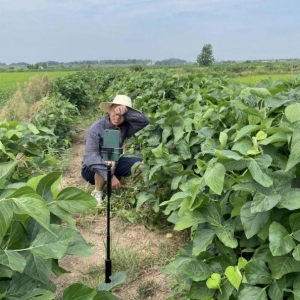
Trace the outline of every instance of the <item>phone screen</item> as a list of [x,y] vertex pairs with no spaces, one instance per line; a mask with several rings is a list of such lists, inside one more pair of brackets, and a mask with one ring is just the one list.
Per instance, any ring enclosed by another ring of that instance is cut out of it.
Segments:
[[103,139],[102,156],[104,160],[109,161],[117,161],[119,160],[120,152],[120,131],[118,130],[114,130],[106,129],[105,131],[104,129]]

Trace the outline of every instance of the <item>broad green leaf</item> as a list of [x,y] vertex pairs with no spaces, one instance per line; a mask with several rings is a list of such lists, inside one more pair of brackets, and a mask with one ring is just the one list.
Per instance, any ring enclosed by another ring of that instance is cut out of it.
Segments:
[[298,103],[293,103],[285,108],[285,115],[289,122],[293,123],[294,122],[300,121],[300,104]]
[[81,232],[76,232],[75,235],[74,239],[69,245],[67,252],[67,254],[72,255],[87,257],[93,254],[94,254],[94,252],[91,247],[85,240],[80,233]]
[[40,256],[37,256],[32,253],[30,253],[26,260],[26,266],[24,270],[24,273],[37,280],[46,284],[50,281],[49,280],[52,268],[52,263],[51,259],[45,259]]
[[[178,192],[174,194],[173,194],[171,198],[170,199],[170,200],[162,202],[160,205],[161,206],[163,206],[173,202],[176,202],[177,200],[181,200],[183,201],[187,196],[188,198],[189,194],[188,192]],[[146,196],[148,200],[148,194],[145,193],[145,198]]]
[[79,283],[75,283],[71,285],[64,290],[61,300],[93,300],[97,293],[95,290],[83,284]]
[[208,289],[205,282],[193,282],[189,291],[188,294],[189,299],[202,300],[209,299],[213,299],[213,294],[214,296],[215,292],[216,291]]
[[270,284],[272,281],[272,277],[265,263],[262,261],[253,260],[248,263],[245,267],[245,276],[247,280],[248,283],[252,285],[266,284]]
[[110,283],[103,283],[98,286],[97,291],[103,291],[101,290],[109,291],[121,285],[122,284],[126,283],[127,277],[125,272],[118,272],[109,277],[111,281]]
[[40,179],[39,183],[37,184],[36,191],[39,195],[45,199],[47,203],[51,202],[55,197],[54,193],[53,192],[53,187],[55,188],[61,180],[62,174],[61,172],[53,172],[49,174],[48,174]]
[[195,256],[197,256],[202,252],[206,251],[207,247],[211,244],[215,235],[215,234],[214,230],[210,229],[202,229],[200,230],[198,229],[195,236],[193,240],[193,247],[192,254]]
[[239,155],[239,154],[234,151],[228,150],[215,150],[215,154],[218,158],[223,159],[229,159],[238,161],[243,159],[243,157]]
[[31,245],[29,250],[35,255],[40,256],[46,259],[51,258],[61,259],[67,252],[68,248],[70,244],[74,239],[76,233],[74,229],[65,227],[63,226],[50,224],[50,228],[51,232],[47,231],[42,228]]
[[31,123],[28,124],[28,128],[34,135],[38,135],[39,133],[39,131],[35,125]]
[[207,222],[213,226],[220,227],[222,226],[222,219],[221,214],[217,205],[212,202],[209,202],[207,205],[200,209],[201,212]]
[[294,249],[293,254],[292,252],[293,257],[296,261],[300,261],[300,244],[298,244]]
[[259,144],[262,145],[267,145],[276,143],[281,142],[287,142],[288,140],[288,135],[286,133],[282,133],[280,132],[272,135],[263,140],[259,141]]
[[251,174],[254,180],[264,186],[267,187],[271,186],[273,184],[273,180],[271,176],[270,176],[265,172],[263,171],[257,162],[258,161],[251,159],[248,163],[248,167]]
[[13,161],[5,163],[0,163],[0,188],[2,187],[7,177],[11,174],[15,167],[18,163],[18,161]]
[[45,228],[47,229],[49,228],[50,220],[50,214],[47,206],[45,202],[39,195],[35,194],[26,194],[25,196],[21,196],[18,198],[12,198],[10,199],[14,213],[19,214],[26,214],[30,216],[34,219],[41,225]]
[[234,142],[238,141],[238,140],[247,135],[251,133],[259,130],[262,129],[262,126],[254,125],[248,125],[244,126],[240,131],[239,130],[234,140]]
[[233,144],[232,149],[234,151],[241,153],[243,155],[247,155],[248,151],[251,150],[255,150],[254,146],[253,145],[252,140],[248,137],[244,137]]
[[266,195],[258,193],[258,194],[255,195],[253,200],[251,204],[251,213],[254,213],[268,211],[270,210],[278,204],[282,198],[281,195],[278,194]]
[[229,221],[224,222],[223,226],[218,227],[215,229],[215,233],[223,244],[227,247],[232,248],[236,248],[238,245],[238,243],[234,235],[234,232],[235,228],[233,223],[231,220],[227,220]]
[[[123,300],[119,298],[114,295],[108,291],[98,291],[96,295],[93,299],[94,300]],[[83,298],[82,300],[84,300]]]
[[265,212],[257,213],[252,213],[251,210],[251,202],[249,201],[242,206],[241,213],[241,221],[244,228],[245,234],[248,239],[252,237],[260,231],[268,221],[269,219],[270,213],[269,211]]
[[289,171],[289,170],[300,162],[300,124],[298,125],[297,125],[292,136],[291,148],[290,153],[285,171],[285,172]]
[[145,202],[150,201],[155,201],[155,196],[152,194],[150,194],[145,192],[141,192],[136,196],[137,200],[136,211],[140,210],[139,209]]
[[245,300],[266,300],[268,299],[266,291],[264,288],[261,288],[253,286],[248,286],[242,290],[239,294],[238,299]]
[[200,224],[205,222],[205,218],[204,217],[200,212],[195,210],[193,211],[191,211],[187,210],[184,214],[184,215],[179,218],[178,222],[176,222],[174,229],[176,231],[180,231],[187,228],[191,227],[195,225]]
[[164,126],[162,134],[162,143],[166,143],[166,142],[168,138],[172,133],[172,127],[170,126]]
[[67,187],[60,192],[55,200],[58,206],[66,211],[70,213],[81,212],[83,212],[96,206],[97,202],[91,195],[85,192],[84,191],[74,187]]
[[9,202],[4,200],[0,200],[0,245],[12,221],[13,215],[13,211],[11,207]]
[[278,257],[279,256],[275,257],[271,257],[269,261],[268,259],[268,264],[270,269],[272,273],[273,278],[277,280],[279,279],[283,276],[290,273],[295,273],[293,272],[299,273],[300,271],[300,262],[290,257],[286,256],[282,256]]
[[279,282],[275,280],[274,279],[270,285],[268,292],[270,299],[275,300],[283,300],[283,289],[285,288],[285,284],[282,288],[282,286],[280,286],[280,282]]
[[277,205],[278,208],[285,208],[292,211],[300,208],[300,203],[299,199],[300,195],[300,190],[293,190],[291,189],[283,195],[282,194],[282,198],[280,201]]
[[48,207],[51,213],[58,217],[63,221],[64,221],[72,226],[75,226],[76,224],[75,218],[74,220],[72,216],[69,212],[68,212],[58,206],[57,202],[53,202],[49,204]]
[[17,252],[13,250],[0,250],[0,258],[1,264],[9,267],[13,270],[22,273],[24,269],[26,264],[26,260],[25,259],[22,255]]
[[225,275],[228,279],[230,283],[234,286],[236,290],[238,290],[240,285],[242,281],[242,276],[238,267],[230,266],[228,267],[227,267],[225,271]]
[[200,261],[191,261],[183,266],[181,270],[182,272],[194,281],[200,281],[205,280],[209,278],[212,272],[212,271],[208,265]]
[[221,194],[223,190],[225,174],[225,166],[219,163],[217,163],[214,165],[209,164],[204,175],[204,179],[206,183],[215,194],[221,195]]
[[282,225],[276,222],[274,222],[270,225],[269,230],[270,249],[271,251],[273,256],[280,256],[288,253],[296,247],[295,243],[292,237],[286,230]]

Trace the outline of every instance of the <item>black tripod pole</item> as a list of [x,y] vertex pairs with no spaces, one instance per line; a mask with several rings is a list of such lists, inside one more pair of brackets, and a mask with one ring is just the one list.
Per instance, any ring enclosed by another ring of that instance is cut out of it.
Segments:
[[105,262],[105,283],[110,283],[111,281],[110,277],[112,272],[112,264],[110,256],[110,206],[111,186],[111,166],[109,162],[107,165],[107,256]]

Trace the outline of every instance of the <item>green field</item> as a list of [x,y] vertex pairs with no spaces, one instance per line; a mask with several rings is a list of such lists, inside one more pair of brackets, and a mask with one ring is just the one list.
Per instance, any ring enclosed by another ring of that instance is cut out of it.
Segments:
[[265,79],[269,79],[270,78],[274,81],[280,80],[281,79],[286,80],[290,80],[292,77],[299,76],[300,74],[295,73],[293,74],[290,73],[286,74],[266,74],[250,75],[232,78],[232,82],[233,81],[239,84],[245,84],[249,86],[254,86],[261,81]]
[[37,76],[42,76],[46,74],[51,78],[55,78],[69,75],[75,72],[73,71],[57,71],[53,72],[4,72],[0,73],[0,93],[3,92],[5,93],[10,92],[14,92],[17,87],[17,83],[22,84],[27,81],[30,77]]

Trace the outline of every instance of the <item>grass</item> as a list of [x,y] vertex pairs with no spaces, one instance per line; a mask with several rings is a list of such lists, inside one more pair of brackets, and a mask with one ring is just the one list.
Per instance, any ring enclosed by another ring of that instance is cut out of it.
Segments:
[[285,80],[289,80],[293,77],[299,75],[295,73],[294,74],[288,73],[290,74],[265,74],[249,75],[238,77],[232,78],[232,81],[237,83],[240,84],[245,84],[248,86],[254,86],[262,80],[271,78],[273,81],[277,81],[281,79]]
[[27,81],[28,81],[30,77],[37,76],[41,76],[41,77],[45,74],[46,74],[51,78],[55,79],[55,78],[69,75],[75,72],[73,71],[57,71],[53,72],[4,72],[0,73],[0,93],[4,93],[13,92],[17,89],[17,84],[22,84]]

